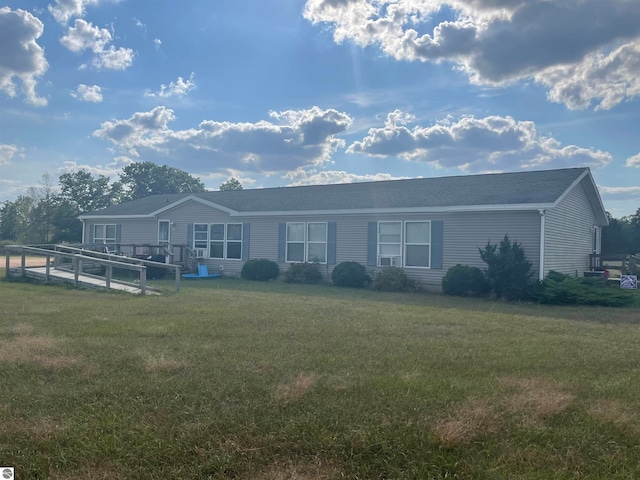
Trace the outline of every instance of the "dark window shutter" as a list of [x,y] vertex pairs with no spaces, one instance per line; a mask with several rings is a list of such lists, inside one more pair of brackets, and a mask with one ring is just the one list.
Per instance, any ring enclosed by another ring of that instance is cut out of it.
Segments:
[[187,245],[189,248],[193,248],[193,223],[188,223],[187,226]]
[[278,262],[285,262],[286,246],[286,223],[279,223],[278,228]]
[[368,238],[367,263],[368,266],[377,266],[377,222],[373,221],[368,222]]
[[94,233],[95,229],[94,224],[89,224],[89,242],[87,243],[93,244],[94,242]]
[[116,243],[121,243],[121,224],[116,224]]
[[242,260],[248,260],[250,257],[250,223],[243,223],[242,244]]
[[437,221],[431,221],[431,269],[443,269],[443,221],[439,220]]
[[328,229],[327,234],[327,263],[332,265],[336,265],[336,248],[337,230],[337,226],[336,222],[328,222],[327,229]]

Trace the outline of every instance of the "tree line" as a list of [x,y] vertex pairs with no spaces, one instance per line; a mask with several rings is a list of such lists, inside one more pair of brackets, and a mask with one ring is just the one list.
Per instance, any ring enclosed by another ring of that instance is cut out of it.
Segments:
[[[57,190],[52,175],[43,174],[39,187],[31,187],[26,194],[20,196],[14,201],[5,201],[0,206],[0,244],[25,244],[76,243],[82,240],[82,225],[78,218],[80,214],[99,210],[124,202],[158,194],[205,192],[205,186],[199,179],[180,169],[150,162],[139,162],[128,165],[119,175],[118,180],[111,182],[108,176],[94,175],[85,170],[60,175]],[[220,185],[220,190],[242,190],[242,184],[234,177]]]

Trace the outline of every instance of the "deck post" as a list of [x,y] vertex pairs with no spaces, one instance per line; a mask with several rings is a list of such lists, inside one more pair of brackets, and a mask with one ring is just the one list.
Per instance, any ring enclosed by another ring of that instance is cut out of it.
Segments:
[[106,288],[109,289],[110,289],[112,276],[112,265],[108,264],[110,265],[106,265],[106,271],[105,273],[106,277],[105,282],[106,280]]
[[146,295],[146,271],[147,267],[146,266],[142,266],[140,272],[140,279],[141,291],[142,295]]
[[72,263],[74,271],[74,285],[77,287],[79,283],[79,268],[80,262],[78,257],[74,256],[72,259]]
[[21,271],[22,277],[25,277],[26,275],[26,269],[25,271],[26,265],[26,254],[23,248],[21,251]]
[[6,278],[9,278],[10,262],[10,251],[8,248],[5,253],[5,266],[6,264],[5,274]]
[[45,278],[47,282],[50,281],[50,257],[48,254],[46,257],[46,266],[45,264],[46,269]]
[[176,265],[175,268],[175,291],[178,292],[180,291],[180,266]]

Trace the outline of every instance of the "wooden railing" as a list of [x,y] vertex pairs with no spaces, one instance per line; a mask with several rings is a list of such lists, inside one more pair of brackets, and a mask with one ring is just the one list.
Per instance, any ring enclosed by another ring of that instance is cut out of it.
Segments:
[[[139,285],[118,280],[118,283],[127,284],[138,287],[144,295],[147,290],[147,267],[151,266],[175,272],[175,290],[180,291],[180,266],[136,258],[105,253],[64,245],[52,245],[30,246],[9,245],[5,247],[6,265],[6,276],[10,275],[10,259],[13,253],[21,256],[21,275],[26,277],[26,256],[33,256],[45,257],[45,280],[51,280],[51,268],[72,272],[74,276],[74,283],[78,286],[80,274],[104,279],[106,288],[110,288],[113,278],[113,268],[135,271],[139,277]],[[105,276],[85,273],[83,268],[88,262],[105,268]]]
[[609,267],[619,270],[624,274],[636,275],[636,274],[640,273],[640,259],[634,255],[618,254],[590,254],[590,270],[601,270]]

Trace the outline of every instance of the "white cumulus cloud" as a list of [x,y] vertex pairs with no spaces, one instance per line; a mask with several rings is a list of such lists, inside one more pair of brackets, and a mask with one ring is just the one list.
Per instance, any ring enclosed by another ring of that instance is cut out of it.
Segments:
[[161,84],[160,90],[157,92],[145,92],[145,96],[165,98],[176,96],[184,96],[197,87],[194,78],[195,73],[193,71],[188,79],[184,80],[180,75],[175,82],[170,82],[169,85]]
[[563,147],[558,141],[550,137],[539,135],[534,123],[529,121],[517,121],[511,117],[489,116],[484,118],[464,117],[457,120],[446,119],[429,126],[407,126],[413,121],[412,117],[397,110],[388,115],[383,127],[370,128],[366,137],[351,144],[347,149],[347,153],[360,153],[375,157],[398,157],[412,161],[429,163],[439,168],[458,168],[464,171],[478,172],[512,170],[519,168],[545,167],[556,168],[579,165],[595,167],[605,166],[613,159],[609,153],[571,145]]
[[344,146],[344,141],[335,136],[344,132],[351,122],[351,118],[346,114],[337,110],[314,107],[305,110],[270,112],[271,121],[265,120],[254,123],[238,123],[210,120],[204,120],[196,127],[185,130],[173,130],[168,126],[175,118],[174,111],[163,106],[159,106],[148,112],[138,112],[127,119],[104,122],[93,134],[97,138],[108,140],[122,153],[134,157],[164,161],[168,158],[183,158],[185,163],[192,162],[192,169],[221,171],[232,168],[242,172],[266,172],[288,171],[320,164],[330,159],[331,154],[338,148]]
[[76,19],[74,25],[68,28],[67,33],[59,40],[63,45],[72,52],[81,53],[87,50],[93,51],[94,56],[91,63],[97,69],[123,70],[127,68],[132,64],[134,53],[132,49],[126,48],[116,48],[110,44],[113,38],[111,33],[106,29],[95,26],[93,24],[82,19]]
[[[518,0],[307,0],[303,16],[315,24],[326,24],[332,27],[335,42],[350,41],[362,47],[377,46],[387,55],[405,61],[439,62],[448,61],[467,73],[471,81],[478,84],[498,85],[530,78],[548,87],[550,99],[564,103],[571,108],[585,108],[598,99],[598,108],[611,108],[627,98],[637,97],[640,68],[635,52],[640,38],[640,2],[633,0],[606,1],[598,0],[550,0],[540,1]],[[613,84],[614,92],[608,93]]]
[[90,86],[83,84],[79,84],[77,89],[75,92],[71,92],[71,96],[79,100],[89,102],[97,103],[102,102],[103,98],[100,86],[94,85]]
[[99,3],[99,0],[56,0],[55,5],[49,5],[48,10],[58,23],[65,25],[71,18],[78,17],[83,17],[86,13],[86,6],[91,5],[95,5]]
[[626,167],[631,167],[640,168],[640,153],[638,153],[638,154],[628,158],[625,163]]
[[0,12],[0,90],[12,97],[16,97],[16,86],[13,80],[18,79],[21,83],[21,88],[27,102],[35,106],[44,106],[48,103],[46,99],[39,96],[36,92],[36,88],[39,78],[47,71],[48,65],[43,48],[37,43],[37,39],[42,35],[44,28],[43,23],[30,13],[20,9],[12,10],[8,7],[1,7]]

